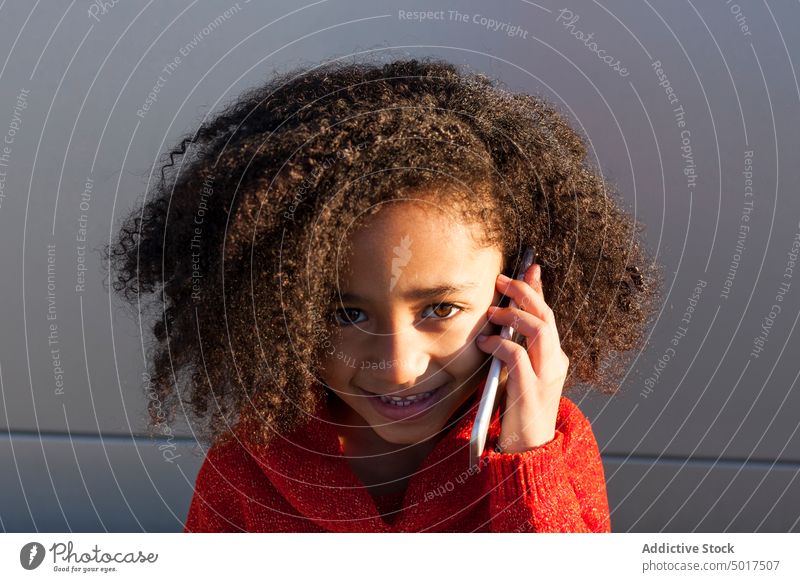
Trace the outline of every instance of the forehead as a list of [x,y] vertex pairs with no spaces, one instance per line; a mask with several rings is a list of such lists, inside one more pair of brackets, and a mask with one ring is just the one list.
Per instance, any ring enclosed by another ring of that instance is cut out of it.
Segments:
[[500,268],[501,254],[500,249],[482,246],[481,225],[464,223],[461,213],[454,207],[441,207],[431,203],[419,201],[387,204],[350,232],[344,246],[349,268],[339,272],[340,291],[356,293],[362,296],[384,296],[388,294],[401,294],[409,289],[425,285],[454,284],[477,281],[492,276],[492,271]]
[[403,201],[383,205],[378,212],[360,221],[354,229],[350,231],[348,238],[354,247],[395,245],[402,239],[410,239],[425,243],[440,243],[450,240],[459,245],[473,247],[475,242],[469,239],[480,232],[480,225],[466,224],[460,212],[454,207],[449,207],[426,201]]

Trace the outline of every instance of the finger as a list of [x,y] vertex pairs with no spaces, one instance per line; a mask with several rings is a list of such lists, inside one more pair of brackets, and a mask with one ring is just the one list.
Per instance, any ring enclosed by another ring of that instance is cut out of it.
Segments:
[[[524,273],[522,280],[529,285],[543,297],[544,297],[543,286],[541,280],[541,265],[533,262]],[[515,280],[501,273],[502,276],[500,278],[504,281],[510,281]]]
[[537,379],[528,354],[524,347],[510,340],[502,338],[498,335],[488,335],[483,341],[479,340],[475,343],[480,349],[497,357],[507,366],[509,375],[506,388],[510,397],[515,400],[521,396],[521,386],[532,386]]
[[543,287],[541,280],[541,265],[533,263],[525,273],[524,280],[527,283],[544,298]]
[[528,345],[534,342],[541,333],[548,330],[549,324],[533,314],[515,307],[504,307],[490,306],[487,310],[487,319],[494,324],[501,326],[511,326],[521,334],[530,340]]
[[492,322],[499,325],[510,325],[526,338],[524,349],[526,349],[534,371],[538,378],[542,375],[545,362],[549,361],[560,348],[560,343],[553,326],[532,314],[513,307],[499,308],[490,307],[487,311],[487,318]]
[[[534,281],[534,285],[529,284],[527,281],[523,281],[511,279],[500,273],[497,279],[496,287],[502,293],[510,297],[522,309],[535,315],[549,324],[553,324],[555,320],[553,311],[545,301],[541,288],[541,283]],[[526,278],[532,276],[533,266],[526,274]]]

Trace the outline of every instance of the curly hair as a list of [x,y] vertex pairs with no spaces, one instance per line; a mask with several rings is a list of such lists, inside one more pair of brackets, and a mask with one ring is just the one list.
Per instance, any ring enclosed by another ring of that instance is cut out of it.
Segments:
[[425,196],[456,201],[465,218],[483,225],[486,243],[501,247],[506,265],[513,265],[527,245],[534,246],[565,354],[571,359],[568,386],[583,382],[603,394],[615,394],[626,365],[625,356],[646,343],[645,336],[660,293],[663,276],[640,242],[641,227],[623,208],[600,173],[587,163],[585,142],[557,110],[542,98],[513,92],[487,77],[432,58],[385,63],[335,62],[275,75],[266,83],[245,93],[165,155],[160,179],[124,221],[117,237],[105,250],[115,291],[130,304],[155,306],[159,316],[152,326],[149,426],[173,422],[178,408],[202,425],[199,432],[213,440],[228,437],[235,423],[252,422],[253,439],[266,443],[275,431],[293,430],[325,395],[317,381],[345,234],[358,221],[376,212],[383,202]]

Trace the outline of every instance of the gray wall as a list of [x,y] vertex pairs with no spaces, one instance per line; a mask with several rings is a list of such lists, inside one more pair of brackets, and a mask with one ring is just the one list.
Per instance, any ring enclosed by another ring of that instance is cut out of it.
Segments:
[[[103,245],[146,188],[157,157],[202,119],[274,71],[370,50],[393,56],[435,55],[485,71],[517,90],[539,93],[558,103],[589,139],[592,158],[623,193],[667,275],[667,292],[646,352],[638,354],[618,397],[572,396],[590,418],[603,453],[615,531],[800,531],[799,333],[800,270],[787,271],[800,231],[799,179],[800,106],[800,5],[794,2],[569,2],[573,20],[554,1],[452,2],[325,1],[305,6],[289,1],[119,2],[102,9],[92,1],[34,3],[8,0],[0,10],[0,134],[12,140],[0,161],[0,393],[0,528],[6,531],[176,531],[181,528],[203,453],[187,427],[174,439],[144,439],[144,400],[139,386],[145,369],[140,326],[102,289],[100,257],[90,249]],[[617,73],[569,31],[583,31],[627,70]],[[181,62],[170,72],[149,111],[138,113],[162,71],[183,50]],[[419,23],[400,18],[398,10],[445,9],[444,20]],[[513,37],[472,21],[477,14],[520,27]],[[678,101],[672,105],[652,63],[659,60]],[[746,188],[746,162],[752,166],[752,190]],[[468,16],[467,23],[449,17],[454,9]],[[229,9],[213,30],[204,28]],[[682,105],[684,128],[673,109]]]

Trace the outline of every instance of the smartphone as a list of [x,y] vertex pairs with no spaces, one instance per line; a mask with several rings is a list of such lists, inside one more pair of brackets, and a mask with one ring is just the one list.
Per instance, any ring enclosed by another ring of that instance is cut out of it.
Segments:
[[[501,372],[504,364],[499,358],[493,357],[485,386],[479,405],[470,440],[470,467],[477,465],[485,447],[485,443],[489,425],[496,401]],[[535,253],[533,247],[527,247],[519,264],[512,277],[514,279],[522,280],[525,273],[534,262]],[[525,337],[511,326],[503,326],[499,335],[521,344]],[[499,306],[509,305],[516,308],[517,304],[507,296],[503,296]]]

